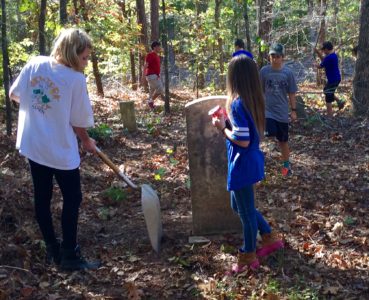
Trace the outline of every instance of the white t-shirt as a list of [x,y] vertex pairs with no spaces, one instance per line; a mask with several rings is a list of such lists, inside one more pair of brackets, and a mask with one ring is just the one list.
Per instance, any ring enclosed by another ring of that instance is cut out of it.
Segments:
[[21,154],[39,164],[62,170],[71,170],[79,167],[80,161],[77,138],[72,127],[88,128],[94,125],[92,109],[87,90],[86,80],[83,74],[56,62],[54,58],[43,56],[39,56],[30,60],[22,70],[20,74],[10,89],[10,93],[20,98],[17,140],[16,146]]

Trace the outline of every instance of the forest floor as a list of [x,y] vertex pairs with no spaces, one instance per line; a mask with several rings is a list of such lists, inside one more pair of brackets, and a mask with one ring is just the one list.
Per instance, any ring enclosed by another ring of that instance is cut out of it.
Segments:
[[[148,239],[140,202],[140,192],[123,186],[111,170],[96,157],[82,153],[81,174],[84,199],[80,210],[79,241],[83,254],[90,259],[100,259],[103,265],[99,270],[68,273],[44,264],[45,250],[33,213],[32,186],[27,162],[15,149],[15,137],[5,136],[5,120],[0,121],[0,299],[232,299],[369,299],[369,154],[369,119],[354,118],[350,113],[350,104],[329,120],[324,115],[324,104],[320,99],[320,94],[305,95],[307,118],[292,124],[290,134],[290,142],[293,176],[283,179],[280,174],[279,152],[271,140],[263,141],[262,148],[266,155],[266,179],[257,186],[257,205],[274,227],[284,235],[285,249],[265,260],[257,272],[246,272],[236,276],[225,275],[234,259],[242,237],[238,234],[230,234],[209,238],[210,242],[202,244],[190,244],[188,239],[191,234],[191,205],[184,105],[194,98],[193,91],[172,91],[171,114],[165,117],[160,107],[154,112],[149,112],[144,103],[145,93],[112,93],[103,99],[93,96],[95,116],[97,128],[94,133],[100,147],[118,166],[124,163],[124,170],[135,182],[149,182],[160,196],[164,236],[159,256],[152,249]],[[129,133],[123,129],[118,112],[118,100],[136,100],[137,133]],[[55,218],[55,226],[60,234],[59,220],[62,204],[60,192],[56,187],[52,207]],[[321,91],[306,85],[299,89]]]

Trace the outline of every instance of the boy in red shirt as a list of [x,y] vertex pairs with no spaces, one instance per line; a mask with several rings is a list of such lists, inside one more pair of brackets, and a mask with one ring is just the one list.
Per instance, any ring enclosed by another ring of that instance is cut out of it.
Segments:
[[144,69],[144,73],[148,82],[149,88],[149,93],[148,106],[152,109],[154,109],[154,100],[159,96],[163,96],[164,92],[163,86],[160,77],[160,58],[159,54],[161,51],[161,45],[159,41],[154,41],[151,45],[152,51],[146,55]]

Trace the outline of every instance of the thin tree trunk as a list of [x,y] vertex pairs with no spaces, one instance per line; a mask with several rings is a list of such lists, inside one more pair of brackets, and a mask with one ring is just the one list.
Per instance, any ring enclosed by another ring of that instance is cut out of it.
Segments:
[[316,42],[316,37],[317,33],[314,29],[316,25],[315,24],[313,16],[314,16],[314,0],[307,0],[307,4],[308,8],[307,12],[308,20],[311,22],[308,27],[309,36],[309,40],[310,44],[314,45],[315,40]]
[[250,31],[249,14],[248,16],[249,12],[248,0],[244,0],[244,11],[243,15],[245,24],[245,30],[246,44],[246,48],[250,53],[251,51],[251,42]]
[[318,42],[320,45],[325,41],[326,37],[326,18],[327,4],[327,0],[320,0],[320,13],[321,19],[320,24],[320,28]]
[[[98,96],[104,97],[104,92],[98,65],[98,60],[96,54],[96,53],[93,49],[91,53],[91,58],[93,69],[93,73],[94,75],[97,92]],[[89,21],[89,18],[86,4],[85,0],[80,0],[80,6],[82,10],[82,13],[84,21],[87,22]]]
[[143,0],[136,0],[137,16],[137,23],[141,26],[140,43],[145,50],[146,48],[146,51],[140,51],[139,56],[139,67],[140,81],[140,85],[144,87],[145,91],[147,91],[148,90],[147,85],[147,81],[145,80],[142,72],[144,64],[145,55],[148,51],[148,42],[147,25],[145,9],[145,1]]
[[68,0],[60,0],[60,7],[59,11],[60,19],[60,24],[63,25],[67,24],[68,22],[67,6]]
[[130,50],[130,60],[131,72],[132,84],[132,88],[133,90],[137,90],[138,87],[137,82],[136,70],[135,59],[135,55],[133,50],[131,48]]
[[[321,18],[320,23],[320,28],[318,34],[318,45],[320,46],[325,41],[326,37],[326,19],[325,21],[327,6],[327,0],[319,0],[320,2],[320,14]],[[318,67],[316,74],[316,79],[317,85],[322,85],[323,83],[323,69],[319,69]]]
[[353,99],[353,104],[354,114],[358,116],[360,115],[365,117],[369,117],[369,83],[368,79],[369,75],[369,21],[368,23],[369,15],[369,0],[362,0],[361,7],[360,27],[359,34],[358,50],[357,55],[357,59],[355,67],[355,74],[353,84],[353,90],[354,94]]
[[165,114],[169,114],[170,112],[170,108],[169,79],[168,57],[168,49],[167,36],[168,36],[166,16],[166,9],[165,0],[162,0],[162,5],[163,25],[164,31],[162,34],[162,40],[164,51],[164,65],[165,81],[164,86],[165,84],[165,104],[164,106],[165,110]]
[[74,13],[76,17],[77,16],[79,12],[78,5],[78,0],[73,0]]
[[[133,90],[137,90],[138,86],[137,85],[136,66],[135,57],[135,52],[131,47],[129,54],[130,59],[131,77],[131,82],[132,88]],[[122,12],[124,19],[125,17],[128,21],[130,18],[130,13],[129,15],[126,9],[126,4],[125,0],[121,0],[116,2],[117,4],[120,8]],[[129,24],[130,24],[129,20],[128,23]]]
[[6,0],[1,0],[2,18],[2,24],[1,28],[2,36],[2,40],[1,45],[2,43],[3,69],[3,79],[5,95],[6,113],[6,128],[7,134],[9,137],[12,133],[12,118],[11,105],[9,95],[9,57],[8,53],[7,32],[7,28],[6,23],[7,19],[6,12]]
[[[272,26],[272,15],[274,0],[257,0],[257,18],[258,22],[257,31],[259,37],[263,43],[268,45],[270,42],[270,33]],[[267,51],[262,47],[262,43],[259,43],[258,59],[257,60],[260,67],[264,65],[267,61]]]
[[[203,89],[205,86],[205,70],[204,61],[198,57],[197,58],[197,64],[196,83],[197,94],[198,96],[198,91],[199,89]],[[208,5],[207,1],[202,0],[198,0],[197,2],[196,0],[196,17],[198,21],[201,13],[206,11],[207,9],[207,5]],[[200,52],[204,52],[203,46],[200,46]]]
[[220,74],[219,78],[220,84],[220,88],[221,90],[225,90],[225,78],[224,63],[223,42],[219,32],[220,28],[220,9],[222,2],[222,0],[215,0],[215,12],[214,16],[215,20],[215,24],[217,39],[217,51],[219,56],[218,59]]
[[40,55],[45,55],[46,53],[45,34],[45,24],[46,14],[47,0],[41,0],[40,5],[39,25],[39,51]]
[[159,40],[159,0],[152,0],[150,1],[151,13],[150,17],[151,23],[151,41],[154,41]]
[[93,50],[91,53],[91,58],[93,69],[93,74],[94,74],[97,91],[97,94],[102,97],[104,97],[104,92],[101,77],[101,75],[99,71],[98,63],[98,59],[96,55],[96,52]]

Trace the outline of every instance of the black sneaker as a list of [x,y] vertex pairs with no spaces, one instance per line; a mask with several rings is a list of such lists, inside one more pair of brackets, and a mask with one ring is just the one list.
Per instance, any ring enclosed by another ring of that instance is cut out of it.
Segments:
[[61,260],[60,251],[61,242],[59,241],[54,242],[56,243],[46,244],[46,264],[50,265],[50,264],[54,263],[57,265],[59,265]]
[[340,99],[338,100],[337,101],[338,109],[341,110],[343,109],[345,105],[345,101]]
[[75,249],[65,249],[61,248],[61,257],[60,268],[63,270],[68,271],[87,270],[98,269],[101,265],[102,264],[98,261],[94,262],[89,262],[85,259],[82,257],[79,245],[77,245]]

